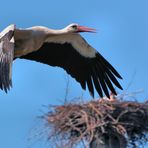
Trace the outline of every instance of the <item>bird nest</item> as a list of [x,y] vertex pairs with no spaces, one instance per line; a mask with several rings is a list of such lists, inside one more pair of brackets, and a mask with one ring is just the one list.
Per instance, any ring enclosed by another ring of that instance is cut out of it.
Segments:
[[140,141],[147,142],[148,138],[147,136],[148,128],[148,103],[140,103],[133,101],[122,101],[118,100],[112,101],[102,99],[100,100],[96,100],[85,103],[68,104],[60,106],[50,106],[49,111],[44,118],[46,121],[46,126],[48,126],[50,130],[49,136],[49,140],[54,139],[54,144],[60,144],[60,147],[74,147],[78,144],[83,143],[86,148],[94,139],[94,137],[111,136],[116,136],[121,143],[127,141],[128,145],[132,146],[136,146],[137,141],[142,142]]

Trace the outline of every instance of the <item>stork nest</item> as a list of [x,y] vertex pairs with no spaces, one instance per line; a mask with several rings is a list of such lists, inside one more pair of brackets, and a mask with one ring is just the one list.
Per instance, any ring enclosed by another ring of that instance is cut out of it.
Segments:
[[60,147],[74,147],[79,144],[83,141],[85,147],[91,143],[94,137],[99,135],[100,137],[104,135],[116,136],[120,139],[122,138],[126,139],[127,143],[128,143],[129,147],[136,147],[137,141],[142,142],[147,142],[148,140],[147,134],[148,130],[148,102],[143,103],[139,103],[134,101],[124,101],[116,100],[112,102],[107,100],[101,99],[102,100],[91,101],[86,103],[68,104],[61,106],[50,106],[49,109],[50,111],[44,116],[46,120],[47,125],[51,131],[50,130],[49,136],[49,140],[54,139],[54,144],[60,142]]

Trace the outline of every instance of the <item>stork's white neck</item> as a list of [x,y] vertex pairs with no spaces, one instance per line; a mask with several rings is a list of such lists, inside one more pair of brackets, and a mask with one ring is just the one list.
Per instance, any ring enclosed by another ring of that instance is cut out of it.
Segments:
[[49,29],[45,32],[49,35],[47,36],[53,35],[51,36],[56,35],[63,35],[69,33],[67,29],[65,28],[57,30],[51,29]]
[[49,29],[48,32],[48,34],[59,35],[65,34],[68,33],[67,30],[63,29],[57,30]]

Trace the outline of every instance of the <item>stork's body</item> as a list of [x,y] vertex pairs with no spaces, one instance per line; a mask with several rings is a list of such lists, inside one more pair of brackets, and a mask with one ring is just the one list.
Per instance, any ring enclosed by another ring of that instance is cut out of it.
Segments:
[[25,55],[34,51],[38,50],[42,45],[46,39],[47,38],[49,29],[45,27],[35,26],[37,27],[33,27],[25,29],[15,29],[14,34],[15,43],[14,56],[17,57],[22,57],[20,56]]
[[[13,25],[10,26],[3,31],[0,36],[0,88],[5,90],[7,92],[11,85],[11,69],[13,60],[17,58],[21,58],[25,59],[34,60],[46,64],[53,66],[58,66],[63,68],[73,77],[80,83],[83,89],[86,89],[86,85],[91,93],[94,97],[94,86],[101,97],[103,96],[103,91],[109,98],[109,93],[108,88],[115,94],[117,94],[112,84],[112,81],[117,87],[122,88],[116,79],[116,77],[121,78],[121,77],[118,73],[102,56],[81,37],[78,33],[81,32],[94,32],[94,29],[89,28],[80,26],[76,24],[72,24],[61,30],[55,30],[47,28],[48,27],[37,26],[25,29],[18,29]],[[8,45],[11,44],[11,47]]]

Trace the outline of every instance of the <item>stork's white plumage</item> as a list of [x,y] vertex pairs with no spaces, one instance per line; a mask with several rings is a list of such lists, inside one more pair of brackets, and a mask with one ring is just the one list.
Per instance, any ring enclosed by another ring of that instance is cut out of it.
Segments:
[[86,41],[78,32],[95,32],[95,29],[90,28],[77,25],[79,24],[71,24],[64,28],[65,29],[57,30],[50,29],[42,26],[37,26],[25,29],[18,29],[13,25],[8,26],[0,35],[0,88],[6,92],[9,90],[12,85],[12,79],[11,75],[12,63],[14,59],[19,58],[32,60],[36,61],[53,66],[58,66],[63,68],[63,69],[80,83],[83,89],[86,89],[86,85],[87,86],[92,96],[94,96],[94,86],[99,94],[102,98],[104,93],[109,98],[109,89],[112,93],[116,94],[113,84],[117,86],[118,88],[123,89],[117,80],[117,78],[123,79],[119,74],[109,62],[99,53],[94,48],[89,45]]

